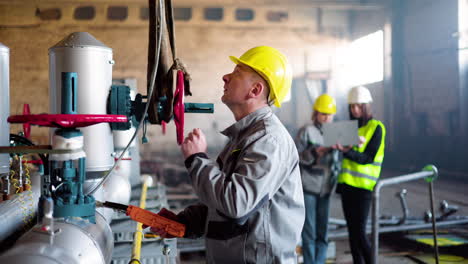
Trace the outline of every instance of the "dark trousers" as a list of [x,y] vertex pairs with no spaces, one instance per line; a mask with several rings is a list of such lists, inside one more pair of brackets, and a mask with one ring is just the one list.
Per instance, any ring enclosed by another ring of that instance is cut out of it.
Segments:
[[366,235],[366,225],[372,198],[372,192],[363,189],[357,188],[344,184],[340,184],[340,190],[343,210],[347,225],[349,236],[349,242],[354,264],[371,264],[371,246],[368,238]]

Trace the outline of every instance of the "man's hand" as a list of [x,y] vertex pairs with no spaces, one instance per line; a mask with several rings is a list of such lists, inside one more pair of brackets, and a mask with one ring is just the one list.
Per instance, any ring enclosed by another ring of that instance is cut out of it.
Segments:
[[333,149],[336,149],[344,153],[349,152],[347,151],[351,150],[352,146],[342,146],[342,145],[338,143],[332,146]]
[[207,147],[206,139],[205,136],[201,130],[201,129],[197,128],[188,134],[188,135],[184,140],[184,141],[181,146],[181,150],[183,154],[185,159],[196,153],[200,153],[201,152],[206,153]]
[[322,147],[317,147],[315,150],[319,158],[322,157],[330,151],[330,148],[326,147],[324,147],[320,146]]
[[[173,221],[178,221],[177,215],[170,211],[165,208],[162,208],[158,213],[158,215],[162,216],[168,219],[175,220]],[[175,237],[171,235],[162,229],[161,229],[154,227],[150,227],[150,231],[155,234],[161,237],[162,238],[173,238]],[[145,229],[150,226],[143,225],[142,228]]]

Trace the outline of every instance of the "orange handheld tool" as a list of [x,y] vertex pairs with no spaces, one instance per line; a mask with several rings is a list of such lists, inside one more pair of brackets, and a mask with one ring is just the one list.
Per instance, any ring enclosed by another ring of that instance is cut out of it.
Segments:
[[157,228],[163,230],[167,233],[173,236],[178,237],[183,237],[185,232],[185,225],[178,222],[159,215],[148,210],[143,209],[139,207],[131,205],[125,205],[117,203],[109,202],[105,202],[100,205],[106,207],[111,208],[122,211],[133,220],[141,223],[148,226]]

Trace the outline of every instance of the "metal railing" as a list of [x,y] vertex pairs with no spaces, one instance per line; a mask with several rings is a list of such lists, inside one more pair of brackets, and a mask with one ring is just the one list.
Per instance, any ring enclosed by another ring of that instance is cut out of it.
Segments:
[[380,230],[379,223],[379,213],[380,207],[379,203],[380,195],[380,190],[382,187],[397,184],[416,180],[424,178],[429,184],[429,197],[432,216],[432,226],[434,238],[434,246],[435,250],[434,252],[436,263],[437,264],[439,263],[439,257],[437,241],[437,233],[435,220],[434,203],[433,182],[438,176],[438,172],[436,167],[432,165],[428,165],[420,172],[414,173],[390,178],[386,179],[380,179],[375,186],[372,197],[372,205],[373,203],[372,212],[372,264],[378,264],[379,238],[379,234]]

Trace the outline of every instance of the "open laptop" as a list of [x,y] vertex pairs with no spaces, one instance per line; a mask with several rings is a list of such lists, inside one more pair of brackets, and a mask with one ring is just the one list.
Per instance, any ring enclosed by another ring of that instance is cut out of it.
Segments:
[[339,142],[342,146],[351,146],[359,144],[358,129],[358,120],[349,120],[347,121],[341,121],[323,124],[322,128],[324,141],[324,146],[329,147]]

